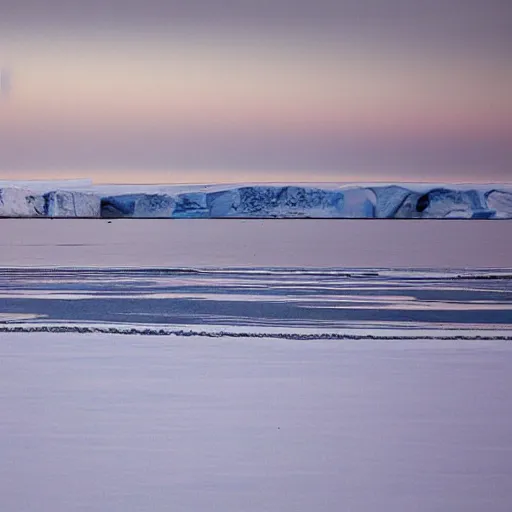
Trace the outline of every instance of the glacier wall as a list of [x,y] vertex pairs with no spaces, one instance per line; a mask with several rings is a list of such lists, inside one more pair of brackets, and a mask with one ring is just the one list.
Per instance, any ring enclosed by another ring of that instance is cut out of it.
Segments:
[[0,188],[0,217],[38,217],[46,215],[46,207],[44,197],[40,194],[25,189],[10,187],[5,188]]
[[89,193],[64,191],[52,191],[44,195],[45,201],[46,215],[50,217],[100,217],[101,213],[101,199],[97,195]]
[[[44,190],[40,187],[35,191],[25,188],[10,186],[0,187],[0,217],[80,217],[103,218],[360,218],[413,219],[512,219],[512,186],[494,187],[480,185],[448,186],[436,186],[424,184],[409,186],[395,184],[383,185],[371,185],[335,186],[269,185],[153,187],[148,189],[134,187],[127,193],[116,193],[116,187],[82,186],[74,190]],[[127,191],[120,185],[117,190]]]

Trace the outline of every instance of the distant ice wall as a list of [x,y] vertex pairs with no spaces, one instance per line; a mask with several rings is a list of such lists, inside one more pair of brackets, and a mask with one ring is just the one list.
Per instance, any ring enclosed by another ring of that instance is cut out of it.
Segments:
[[[451,186],[419,184],[415,186],[407,186],[398,184],[338,186],[258,185],[186,187],[181,188],[161,186],[158,191],[132,188],[130,193],[116,193],[115,185],[106,192],[104,188],[81,184],[74,190],[69,188],[45,191],[39,183],[36,191],[12,186],[0,187],[0,217],[40,217],[167,218],[350,218],[443,219],[447,218],[470,219],[512,219],[512,186],[500,188],[481,185]],[[118,190],[125,191],[121,185]]]

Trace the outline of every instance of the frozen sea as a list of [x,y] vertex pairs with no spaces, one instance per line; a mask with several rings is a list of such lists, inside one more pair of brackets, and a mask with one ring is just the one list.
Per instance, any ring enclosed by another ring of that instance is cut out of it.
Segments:
[[0,345],[0,452],[0,501],[2,510],[17,512],[90,511],[126,512],[211,510],[216,511],[350,511],[371,512],[375,510],[509,512],[512,504],[512,386],[512,349],[509,341],[364,341],[244,339],[36,333],[3,335]]
[[512,508],[512,316],[511,223],[445,222],[417,223],[297,222],[174,222],[9,220],[0,224],[0,509],[11,512],[98,511],[312,511],[468,511],[509,512]]
[[462,338],[512,339],[512,270],[464,269],[454,270],[425,269],[273,268],[269,267],[223,268],[59,268],[0,268],[0,331],[39,331],[51,329],[68,332],[83,331],[129,332],[161,335],[186,333],[207,336],[229,335],[243,338],[267,335],[293,339],[311,339],[315,337],[346,339],[357,337],[370,338]]

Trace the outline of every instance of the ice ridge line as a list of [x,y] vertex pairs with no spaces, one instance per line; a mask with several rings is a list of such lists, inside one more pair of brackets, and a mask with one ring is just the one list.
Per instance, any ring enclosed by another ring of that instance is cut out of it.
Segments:
[[59,333],[100,334],[140,335],[159,336],[203,337],[214,338],[226,337],[231,338],[273,338],[291,340],[379,340],[387,341],[400,340],[434,340],[475,341],[479,340],[488,341],[512,341],[512,335],[498,335],[494,336],[488,335],[449,335],[443,336],[421,335],[393,336],[366,334],[326,333],[310,334],[288,333],[218,331],[214,332],[177,329],[178,330],[142,328],[140,329],[132,328],[104,327],[70,326],[5,326],[0,326],[0,333]]

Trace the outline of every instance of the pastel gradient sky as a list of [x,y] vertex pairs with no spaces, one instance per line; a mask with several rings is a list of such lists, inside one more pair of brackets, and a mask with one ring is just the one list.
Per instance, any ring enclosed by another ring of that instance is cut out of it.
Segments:
[[374,2],[367,0],[223,0],[88,0],[19,0],[0,7],[0,179],[37,179],[91,177],[98,182],[148,183],[152,182],[333,181],[389,181],[512,182],[512,4],[504,0],[393,0]]

